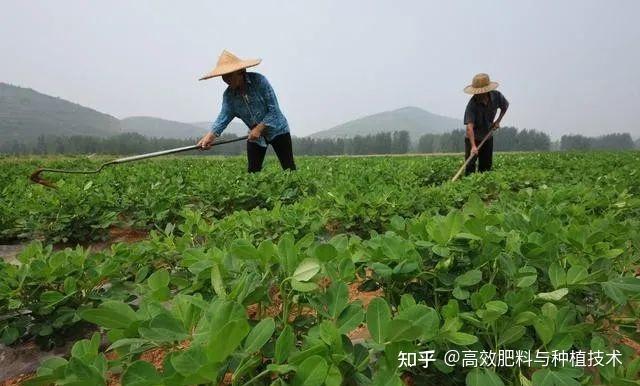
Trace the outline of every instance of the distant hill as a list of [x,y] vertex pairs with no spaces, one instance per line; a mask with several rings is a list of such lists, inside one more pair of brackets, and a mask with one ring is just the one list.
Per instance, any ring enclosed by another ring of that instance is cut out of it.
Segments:
[[63,99],[46,95],[28,88],[24,88],[0,82],[0,141],[10,141],[15,139],[20,141],[31,140],[42,134],[65,136],[76,135],[90,135],[104,137],[120,133],[120,123],[117,118]]
[[457,119],[434,114],[417,107],[406,107],[398,109],[371,115],[344,123],[329,129],[317,132],[309,136],[315,138],[325,138],[352,137],[358,135],[367,135],[381,132],[408,131],[413,141],[417,141],[421,135],[432,133],[442,133],[449,132],[455,129],[463,127],[462,121]]
[[[137,133],[147,137],[157,137],[181,139],[190,138],[199,138],[211,128],[211,122],[200,122],[188,123],[163,119],[154,117],[129,117],[121,120],[122,132],[128,132]],[[229,134],[244,135],[247,131],[246,127],[241,121],[232,121],[223,134]]]
[[[241,121],[237,119],[234,119],[225,130],[223,134],[234,134],[238,136],[242,136],[247,134],[248,130],[247,126]],[[209,122],[194,122],[190,124],[200,128],[201,134],[210,129],[213,121]]]
[[151,137],[176,138],[180,139],[201,137],[203,134],[203,129],[197,126],[191,124],[163,119],[154,117],[129,117],[121,120],[122,132],[131,132],[140,134],[144,136]]

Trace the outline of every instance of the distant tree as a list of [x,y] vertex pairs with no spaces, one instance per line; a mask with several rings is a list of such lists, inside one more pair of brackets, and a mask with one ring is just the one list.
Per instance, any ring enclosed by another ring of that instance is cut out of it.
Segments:
[[601,136],[593,139],[592,146],[594,149],[615,150],[629,150],[634,148],[634,143],[632,138],[629,133],[614,133]]
[[561,150],[587,150],[591,148],[591,143],[590,139],[584,136],[580,135],[563,135],[560,141],[561,145],[560,146]]
[[411,144],[409,133],[406,131],[397,131],[393,133],[392,143],[392,147],[391,152],[394,154],[404,154],[408,152]]
[[436,142],[437,134],[425,134],[419,138],[417,149],[418,153],[434,153],[436,150]]
[[589,149],[610,150],[629,150],[634,148],[634,143],[630,133],[613,133],[611,134],[604,135],[597,137],[587,137],[580,135],[566,135],[561,137],[561,150],[585,150]]
[[45,136],[41,134],[37,138],[36,146],[35,149],[35,153],[38,154],[45,154],[47,153],[47,149]]
[[[550,150],[551,144],[550,138],[547,134],[534,130],[521,130],[511,127],[500,128],[495,134],[494,143],[494,149],[501,151],[545,151]],[[440,134],[427,134],[420,137],[417,146],[417,150],[424,153],[439,152],[460,152],[464,150],[464,139],[467,133],[463,130],[455,130],[451,132]]]

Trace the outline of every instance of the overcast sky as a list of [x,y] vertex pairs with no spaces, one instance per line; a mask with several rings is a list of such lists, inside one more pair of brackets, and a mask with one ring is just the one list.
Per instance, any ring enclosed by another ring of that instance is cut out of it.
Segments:
[[222,49],[227,49],[242,57],[260,57],[264,62],[254,69],[266,75],[274,87],[294,135],[306,135],[358,117],[410,105],[461,119],[469,96],[461,92],[476,72],[488,72],[512,104],[503,125],[540,129],[556,137],[564,133],[597,134],[621,130],[640,136],[639,114],[640,108],[640,1],[441,1],[180,1],[44,1],[0,0],[0,81],[31,88],[120,117],[143,115],[183,121],[215,120],[225,85],[219,78],[200,82],[196,79],[214,66]]

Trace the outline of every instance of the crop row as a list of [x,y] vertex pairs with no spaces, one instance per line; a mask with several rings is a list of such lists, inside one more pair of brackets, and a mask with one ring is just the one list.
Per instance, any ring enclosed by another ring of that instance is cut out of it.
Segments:
[[498,155],[496,167],[502,172],[485,178],[469,178],[454,184],[447,182],[458,164],[453,157],[403,157],[390,160],[378,158],[302,158],[297,173],[282,173],[273,165],[261,174],[246,174],[243,160],[239,158],[223,159],[182,158],[150,161],[107,169],[96,176],[45,175],[58,183],[59,189],[53,190],[29,183],[26,177],[43,162],[49,166],[63,168],[94,168],[102,161],[85,158],[20,159],[8,158],[0,160],[0,241],[41,239],[50,243],[69,243],[94,241],[107,238],[109,228],[116,227],[147,229],[163,229],[168,224],[182,221],[181,212],[187,207],[202,214],[207,219],[221,219],[240,210],[263,209],[270,210],[279,205],[303,203],[305,208],[327,210],[325,225],[335,232],[349,232],[365,235],[371,230],[381,230],[393,215],[409,217],[430,210],[444,211],[449,207],[460,207],[473,191],[486,201],[506,192],[545,186],[552,188],[557,185],[584,184],[584,192],[589,192],[594,184],[629,190],[633,195],[639,188],[636,182],[640,161],[637,153],[549,153],[525,155]]

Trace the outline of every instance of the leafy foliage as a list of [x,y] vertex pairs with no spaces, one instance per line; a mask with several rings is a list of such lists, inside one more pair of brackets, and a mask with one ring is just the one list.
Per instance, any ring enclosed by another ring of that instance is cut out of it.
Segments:
[[[402,373],[410,373],[417,384],[520,385],[591,384],[596,378],[607,384],[632,384],[637,380],[640,363],[636,353],[618,344],[621,337],[636,339],[640,280],[634,273],[640,262],[640,187],[632,176],[638,174],[640,159],[635,152],[597,155],[561,154],[500,155],[496,172],[469,177],[456,184],[443,182],[454,168],[449,159],[304,159],[297,173],[280,173],[273,168],[260,175],[229,176],[240,168],[240,161],[192,160],[150,162],[118,183],[106,184],[101,175],[92,182],[73,178],[60,182],[60,193],[22,185],[5,188],[5,194],[23,189],[22,197],[7,195],[17,203],[30,193],[42,200],[107,197],[97,205],[85,205],[95,213],[82,221],[92,221],[121,204],[115,223],[125,216],[143,226],[155,226],[148,239],[132,244],[115,244],[108,251],[95,252],[81,248],[56,250],[35,242],[19,256],[19,264],[0,263],[0,332],[5,343],[14,344],[36,337],[49,346],[80,325],[98,329],[108,342],[109,361],[95,338],[76,342],[70,359],[54,358],[44,363],[29,384],[106,384],[109,374],[119,376],[123,385],[164,385],[217,384],[225,378],[238,385],[401,385]],[[528,368],[453,368],[445,366],[440,355],[430,368],[398,368],[398,353],[416,351],[425,346],[441,354],[450,349],[475,350],[611,351],[615,347],[622,351],[622,365],[591,369],[532,366]],[[160,348],[167,354],[160,371],[142,359],[144,352]],[[367,306],[350,292],[357,286],[362,291],[381,290]],[[40,224],[50,214],[34,210],[27,224]],[[215,184],[205,177],[204,165],[219,173]],[[363,339],[352,339],[354,329],[369,332]],[[48,236],[71,233],[71,228],[61,228]],[[87,194],[73,196],[80,189]]]

